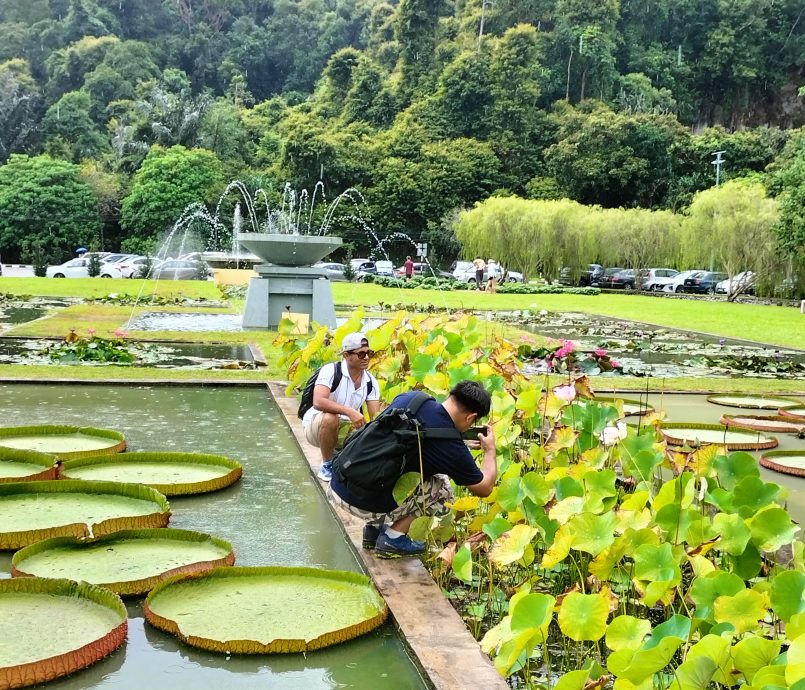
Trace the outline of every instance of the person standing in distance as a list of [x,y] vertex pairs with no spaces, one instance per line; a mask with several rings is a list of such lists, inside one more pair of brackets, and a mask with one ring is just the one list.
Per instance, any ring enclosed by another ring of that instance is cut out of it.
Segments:
[[478,290],[482,290],[484,283],[484,275],[486,268],[486,263],[480,256],[476,256],[473,262],[473,265],[475,269],[476,286]]
[[404,263],[404,271],[405,278],[408,282],[412,279],[414,271],[414,263],[412,260],[411,256],[407,256],[406,260]]
[[[330,481],[332,474],[332,459],[335,449],[342,444],[350,432],[365,425],[366,421],[362,408],[365,403],[369,419],[373,419],[379,411],[379,386],[375,377],[368,371],[371,352],[367,338],[363,333],[353,332],[345,336],[342,342],[342,360],[322,366],[316,380],[313,395],[313,405],[302,417],[303,428],[307,441],[321,449],[322,464],[317,476],[324,481]],[[336,375],[336,367],[340,368],[341,376],[337,386],[332,386]]]

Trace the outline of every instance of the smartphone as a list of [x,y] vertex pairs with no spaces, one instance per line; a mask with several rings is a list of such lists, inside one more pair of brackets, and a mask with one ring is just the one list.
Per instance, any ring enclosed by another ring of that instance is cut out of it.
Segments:
[[485,437],[487,430],[487,426],[480,426],[478,427],[472,427],[463,433],[463,439],[468,440],[477,441],[479,433]]

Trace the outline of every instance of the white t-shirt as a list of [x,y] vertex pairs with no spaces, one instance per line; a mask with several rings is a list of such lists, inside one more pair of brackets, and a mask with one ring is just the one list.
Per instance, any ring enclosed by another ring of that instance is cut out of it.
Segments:
[[487,265],[488,276],[491,278],[494,277],[496,278],[500,276],[500,270],[498,264],[494,261],[490,261]]
[[[329,398],[338,404],[358,410],[363,406],[364,402],[369,401],[379,400],[379,385],[375,377],[367,371],[363,371],[360,385],[356,389],[349,374],[346,362],[342,361],[328,364],[321,367],[315,384],[326,386],[331,389]],[[301,422],[308,425],[315,415],[322,411],[312,407],[305,412]],[[335,373],[335,366],[340,366],[342,375],[339,385],[333,390],[332,386]],[[370,379],[372,383],[371,393],[367,392]],[[345,421],[349,420],[348,416],[341,414],[341,419]]]

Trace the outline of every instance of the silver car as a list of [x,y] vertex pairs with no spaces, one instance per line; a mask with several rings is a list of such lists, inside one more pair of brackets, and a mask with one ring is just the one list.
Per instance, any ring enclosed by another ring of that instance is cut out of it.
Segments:
[[197,261],[176,259],[168,259],[152,270],[150,277],[156,280],[163,280],[167,279],[176,280],[182,280],[207,279],[211,273],[209,267],[206,263]]

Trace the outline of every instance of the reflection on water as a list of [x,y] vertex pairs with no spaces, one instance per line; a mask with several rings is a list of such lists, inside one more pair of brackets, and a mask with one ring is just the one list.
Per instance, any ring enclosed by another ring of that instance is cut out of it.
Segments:
[[[172,527],[210,532],[233,543],[238,565],[305,565],[357,571],[359,567],[268,393],[262,388],[145,387],[0,385],[0,403],[4,425],[48,423],[86,424],[117,429],[125,433],[131,450],[181,450],[229,455],[244,464],[243,480],[220,492],[171,500]],[[130,614],[128,643],[104,661],[71,677],[47,684],[49,690],[104,688],[188,690],[258,688],[281,690],[348,688],[417,689],[426,687],[390,623],[357,641],[304,655],[246,656],[229,657],[184,646],[174,638],[143,623],[141,600],[126,602]],[[10,570],[10,553],[0,553],[0,577],[7,577]]]

